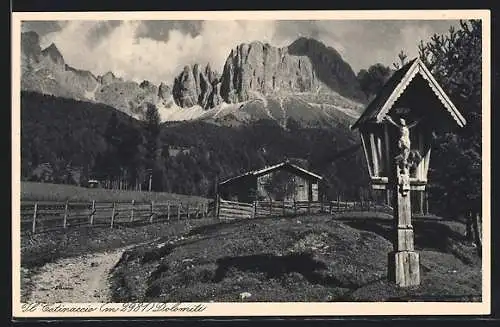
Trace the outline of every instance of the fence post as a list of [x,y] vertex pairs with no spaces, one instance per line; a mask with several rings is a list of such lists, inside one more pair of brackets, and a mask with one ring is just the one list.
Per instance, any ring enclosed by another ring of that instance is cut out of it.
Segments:
[[253,207],[252,218],[256,218],[257,214],[257,201],[253,201]]
[[186,206],[187,206],[186,211],[187,209],[187,220],[189,220],[189,208],[190,210],[189,201]]
[[167,201],[167,221],[171,220],[170,219],[170,202]]
[[95,211],[96,211],[95,206],[95,200],[92,200],[92,204],[90,218],[90,225],[92,226],[94,221]]
[[429,215],[429,196],[428,192],[425,192],[425,214],[428,215]]
[[32,224],[32,233],[34,234],[36,230],[36,225],[37,209],[37,202],[35,202],[34,207],[33,219]]
[[64,218],[63,223],[63,228],[66,228],[67,226],[68,209],[68,201],[66,201],[65,204]]
[[333,201],[330,201],[329,204],[329,214],[332,214],[333,205]]
[[155,201],[151,200],[150,209],[150,221],[151,225],[153,223],[154,215],[154,202]]
[[476,212],[476,221],[478,226],[477,230],[478,229],[479,240],[480,240],[479,246],[482,246],[482,233],[483,229],[481,216],[480,216],[479,212]]
[[481,254],[482,238],[480,227],[480,216],[478,212],[471,212],[471,217],[473,221],[473,229],[474,241],[480,254]]
[[135,200],[132,200],[131,203],[132,206],[131,209],[130,222],[133,222],[134,218],[134,212]]
[[283,212],[283,216],[286,216],[286,210],[285,207],[286,209],[285,204],[285,200],[283,200],[282,210]]
[[293,200],[294,213],[295,217],[297,214],[297,208],[296,199]]
[[273,205],[272,204],[272,200],[271,198],[269,202],[270,204],[269,208],[270,212],[269,210],[269,215],[272,216],[272,211]]
[[181,207],[181,202],[179,202],[177,208],[177,217],[180,222],[181,219],[180,213]]
[[111,219],[110,228],[113,228],[115,215],[116,206],[115,202],[113,202],[112,211]]
[[219,194],[216,194],[215,200],[214,203],[215,208],[214,210],[215,218],[219,219],[219,201],[220,197]]
[[337,196],[337,211],[340,212],[340,192]]

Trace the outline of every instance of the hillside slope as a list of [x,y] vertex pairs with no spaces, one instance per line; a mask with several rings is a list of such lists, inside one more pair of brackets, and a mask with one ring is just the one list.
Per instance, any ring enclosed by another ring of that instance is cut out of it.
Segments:
[[166,237],[150,244],[126,251],[113,272],[114,301],[121,302],[241,302],[240,293],[247,292],[251,294],[245,301],[295,302],[312,301],[480,301],[481,295],[481,265],[473,247],[463,242],[463,225],[453,222],[434,220],[415,220],[416,247],[421,256],[421,286],[416,289],[398,289],[388,282],[386,276],[387,253],[393,249],[389,240],[392,217],[346,218],[323,217],[269,218],[222,223],[194,228],[188,233],[174,238]]

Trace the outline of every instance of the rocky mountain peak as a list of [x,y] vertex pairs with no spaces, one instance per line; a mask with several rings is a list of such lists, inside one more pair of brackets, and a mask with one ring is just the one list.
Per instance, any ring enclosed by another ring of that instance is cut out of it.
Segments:
[[355,74],[350,65],[343,60],[339,52],[333,48],[325,45],[324,43],[312,38],[301,37],[288,46],[287,50],[290,55],[294,56],[307,58],[311,63],[315,71],[317,78],[325,85],[329,88],[348,98],[354,99],[362,102],[366,101],[366,97],[362,91]]
[[290,55],[285,48],[274,47],[269,44],[258,41],[254,41],[248,44],[244,43],[239,45],[234,49],[231,52],[225,63],[222,78],[222,85],[221,94],[225,101],[231,103],[246,101],[252,98],[255,92],[265,95],[281,92],[301,92],[310,91],[314,89],[319,85],[315,75],[314,67],[306,60]]
[[99,82],[103,85],[108,85],[113,83],[116,82],[122,81],[122,79],[121,78],[117,78],[113,72],[109,71],[103,75],[98,77]]
[[57,47],[54,43],[51,43],[48,47],[43,50],[42,50],[41,54],[46,57],[50,58],[53,62],[59,65],[65,65],[64,59],[62,55]]
[[149,81],[147,80],[143,80],[140,84],[139,86],[142,88],[148,88],[155,87],[155,85]]
[[21,33],[21,68],[23,73],[31,71],[34,65],[38,64],[41,54],[41,49],[40,45],[39,36],[36,32],[29,31]]
[[[220,76],[212,70],[208,63],[202,71],[200,64],[185,66],[180,75],[175,79],[173,87],[173,95],[177,104],[182,107],[190,107],[197,104],[205,108],[209,108],[223,101],[230,103],[237,103],[265,96],[277,94],[296,94],[321,90],[335,92],[347,98],[361,101],[365,100],[356,77],[350,66],[345,62],[337,51],[312,38],[299,38],[289,46],[280,48],[258,40],[247,43],[241,43],[231,50]],[[215,92],[213,97],[210,92]]]
[[218,73],[214,70],[212,70],[211,66],[208,62],[207,64],[204,71],[204,72],[210,83],[213,85],[218,84],[216,83],[220,82],[220,77]]
[[221,103],[222,101],[219,93],[218,79],[216,74],[207,65],[203,71],[198,63],[192,66],[188,65],[184,67],[182,73],[175,78],[172,90],[173,97],[176,104],[182,107],[191,107],[197,105],[199,105],[204,108],[211,108]]
[[255,41],[241,44],[232,50],[225,63],[223,73],[221,94],[225,101],[232,103],[245,101],[254,97],[255,92],[265,95],[280,93],[314,92],[319,89],[329,89],[349,98],[361,101],[365,99],[355,75],[350,66],[344,61],[336,50],[314,39],[308,38],[300,38],[287,47],[279,48],[260,41]]
[[41,50],[39,36],[36,32],[32,31],[27,31],[29,32],[23,32],[21,35],[21,50],[22,54],[37,61],[41,53]]
[[323,43],[313,38],[307,37],[300,37],[289,45],[288,49],[291,54],[304,55],[307,53],[314,53],[327,52],[330,56],[342,59],[340,53],[335,49],[333,47],[327,46]]
[[168,99],[171,95],[172,91],[170,87],[170,86],[163,82],[161,82],[158,89],[158,97],[160,97],[162,99]]

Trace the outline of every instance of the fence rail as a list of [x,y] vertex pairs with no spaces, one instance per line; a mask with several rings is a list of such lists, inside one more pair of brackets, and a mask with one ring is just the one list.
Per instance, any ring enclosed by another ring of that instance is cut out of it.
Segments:
[[393,208],[384,204],[377,203],[373,201],[356,202],[342,201],[255,201],[252,203],[248,203],[229,201],[222,199],[218,199],[218,206],[217,217],[223,220],[240,219],[261,217],[284,216],[310,214],[331,214],[344,212],[363,211],[383,212],[389,214],[393,214]]
[[76,202],[50,202],[22,201],[20,213],[21,232],[37,233],[81,226],[107,226],[111,228],[121,225],[152,223],[167,221],[174,221],[200,219],[215,217],[215,207],[213,202],[181,202],[177,201],[159,202],[137,202],[133,201],[127,202],[102,202],[92,201],[88,203]]
[[218,207],[217,216],[220,219],[226,220],[239,219],[252,218],[254,215],[254,204],[245,203],[230,201],[219,199]]

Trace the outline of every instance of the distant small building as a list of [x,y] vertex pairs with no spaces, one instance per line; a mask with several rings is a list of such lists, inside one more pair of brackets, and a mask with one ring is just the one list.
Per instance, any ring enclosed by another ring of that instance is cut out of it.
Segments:
[[182,153],[188,155],[190,154],[191,148],[187,147],[181,147],[169,146],[168,149],[168,153],[169,157],[175,157],[179,154]]
[[319,182],[324,178],[314,173],[306,170],[287,161],[275,165],[258,170],[250,171],[243,174],[224,181],[218,184],[218,194],[223,199],[249,203],[256,200],[301,201],[318,201],[319,197]]
[[90,188],[99,188],[100,186],[100,182],[97,180],[92,179],[87,181],[87,187]]

